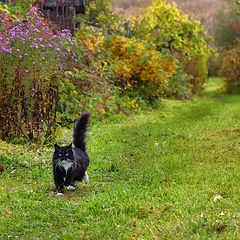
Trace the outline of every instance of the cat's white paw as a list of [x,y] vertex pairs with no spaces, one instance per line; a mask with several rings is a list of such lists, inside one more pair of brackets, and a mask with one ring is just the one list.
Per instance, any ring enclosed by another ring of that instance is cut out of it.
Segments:
[[76,188],[73,186],[68,186],[67,189],[70,190],[74,190]]
[[61,196],[65,194],[62,193],[57,193],[57,196]]
[[86,170],[85,172],[85,176],[84,174],[83,180],[85,184],[89,184],[89,180],[88,175]]

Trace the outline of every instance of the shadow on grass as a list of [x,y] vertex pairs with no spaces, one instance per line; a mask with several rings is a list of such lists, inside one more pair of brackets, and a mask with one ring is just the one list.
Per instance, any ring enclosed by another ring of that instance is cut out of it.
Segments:
[[60,196],[58,196],[54,185],[49,186],[48,190],[46,192],[52,196],[52,198],[57,199],[62,199],[75,200],[79,200],[79,198],[82,198],[90,196],[93,192],[95,193],[100,191],[95,186],[91,184],[92,185],[87,185],[87,186],[80,183],[81,184],[78,184],[77,188],[73,190],[69,190],[65,188],[64,193],[64,195]]

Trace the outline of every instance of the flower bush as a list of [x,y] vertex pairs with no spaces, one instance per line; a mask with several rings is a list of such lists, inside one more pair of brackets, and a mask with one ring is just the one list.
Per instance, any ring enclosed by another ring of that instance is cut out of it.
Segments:
[[64,30],[56,34],[54,34],[42,18],[41,14],[36,8],[32,8],[30,12],[26,14],[26,20],[14,20],[4,11],[0,11],[0,56],[1,60],[0,67],[0,76],[1,80],[0,87],[0,98],[1,126],[2,126],[0,134],[2,138],[8,138],[14,136],[22,135],[37,139],[44,139],[50,135],[55,127],[56,112],[61,93],[65,89],[58,84],[64,76],[64,71],[76,64],[76,56],[71,47],[73,44],[69,30]]

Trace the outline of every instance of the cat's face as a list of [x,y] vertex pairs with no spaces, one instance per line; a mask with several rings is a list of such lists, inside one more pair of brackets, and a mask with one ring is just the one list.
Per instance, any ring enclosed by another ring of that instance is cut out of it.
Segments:
[[56,160],[60,163],[63,162],[72,162],[74,158],[73,152],[72,149],[72,144],[66,146],[62,146],[62,147],[57,145],[56,143],[54,146],[55,147],[54,158]]

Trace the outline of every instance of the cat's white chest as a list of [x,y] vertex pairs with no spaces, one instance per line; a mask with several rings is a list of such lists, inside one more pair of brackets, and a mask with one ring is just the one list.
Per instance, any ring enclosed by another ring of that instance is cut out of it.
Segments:
[[66,173],[68,170],[68,169],[72,167],[73,163],[66,161],[62,161],[58,164],[61,166],[65,169]]

